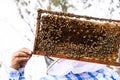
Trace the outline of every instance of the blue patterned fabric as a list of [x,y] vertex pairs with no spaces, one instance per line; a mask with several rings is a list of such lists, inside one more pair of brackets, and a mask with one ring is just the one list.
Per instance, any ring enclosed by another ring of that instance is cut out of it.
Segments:
[[49,75],[40,79],[41,80],[120,80],[120,77],[115,75],[119,75],[117,73],[113,72],[114,75],[113,75],[108,71],[103,69],[99,69],[101,70],[98,70],[94,72],[86,72],[74,74],[75,73],[70,72],[67,74],[63,76],[61,76]]
[[[48,75],[44,77],[40,78],[40,80],[120,80],[120,78],[118,74],[116,72],[105,69],[100,69],[94,72],[89,72],[77,73],[69,72],[68,74],[61,76],[63,75],[59,76],[53,75]],[[19,73],[15,71],[11,71],[9,75],[10,75],[9,80],[25,80],[24,73],[24,69],[23,69],[19,71]]]
[[23,68],[18,71],[14,70],[9,73],[9,80],[25,80],[24,73],[24,69]]

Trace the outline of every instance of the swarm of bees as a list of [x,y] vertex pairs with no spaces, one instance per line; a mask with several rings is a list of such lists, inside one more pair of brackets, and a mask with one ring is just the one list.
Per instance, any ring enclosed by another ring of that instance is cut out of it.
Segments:
[[[94,20],[94,21],[86,19],[87,20],[82,20],[79,18],[74,16],[70,17],[69,16],[71,15],[65,16],[67,15],[59,15],[63,13],[57,12],[60,13],[58,14],[55,12],[53,12],[55,14],[51,14],[52,12],[47,14],[43,14],[43,16],[41,11],[39,11],[38,14],[37,26],[35,43],[34,48],[35,53],[41,55],[52,56],[61,58],[65,58],[78,60],[82,60],[87,61],[100,63],[107,64],[120,65],[117,61],[119,52],[119,42],[120,30],[120,26],[119,26],[113,22],[105,21],[98,21]],[[44,11],[43,9],[43,11],[47,13],[47,11]],[[68,14],[66,13],[64,13],[64,14]],[[42,52],[44,53],[41,53]]]

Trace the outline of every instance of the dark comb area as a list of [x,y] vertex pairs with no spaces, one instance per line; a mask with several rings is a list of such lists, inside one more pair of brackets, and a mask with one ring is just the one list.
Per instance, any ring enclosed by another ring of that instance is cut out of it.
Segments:
[[[86,19],[83,20],[75,16],[74,17],[72,16],[71,18],[70,14],[66,16],[67,12],[65,15],[60,15],[64,13],[57,12],[60,14],[58,14],[53,12],[54,14],[49,13],[47,14],[43,14],[42,16],[42,12],[38,12],[38,17],[36,35],[34,49],[34,53],[40,55],[51,56],[55,57],[62,58],[72,59],[85,61],[98,63],[114,65],[120,65],[119,62],[117,62],[119,51],[119,44],[120,28],[118,25],[112,22],[108,21],[99,21]],[[48,12],[46,11],[45,11],[46,13]],[[88,18],[87,16],[86,18]]]

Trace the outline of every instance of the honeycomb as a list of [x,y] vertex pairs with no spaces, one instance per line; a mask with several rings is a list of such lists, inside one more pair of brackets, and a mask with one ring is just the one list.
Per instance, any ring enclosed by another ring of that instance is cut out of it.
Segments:
[[34,47],[34,53],[40,55],[51,56],[55,57],[62,58],[72,59],[85,61],[98,63],[114,65],[120,65],[119,61],[118,63],[119,51],[119,45],[120,27],[116,23],[110,20],[105,20],[103,21],[99,19],[100,20],[90,20],[90,16],[89,18],[85,16],[84,18],[88,18],[86,19],[82,19],[77,16],[73,14],[70,15],[69,13],[55,12],[50,11],[48,12],[44,10],[39,10],[38,13],[37,25],[35,42]]

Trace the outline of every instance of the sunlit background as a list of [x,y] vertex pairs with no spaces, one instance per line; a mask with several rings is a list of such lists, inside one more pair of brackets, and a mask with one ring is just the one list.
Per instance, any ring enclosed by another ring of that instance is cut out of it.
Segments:
[[[61,11],[68,12],[81,15],[85,15],[89,16],[112,19],[120,19],[120,0],[1,0],[0,3],[0,66],[2,66],[5,68],[9,67],[10,64],[11,54],[19,49],[23,47],[26,47],[32,50],[33,50],[34,38],[36,21],[37,11],[38,8],[40,8],[48,10]],[[35,76],[42,76],[46,71],[46,64],[43,56],[38,56],[34,55],[28,63],[27,65],[26,72],[31,79],[35,80],[38,78]],[[5,75],[5,72],[2,72],[1,67],[0,70],[0,75],[4,73]]]

